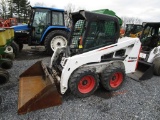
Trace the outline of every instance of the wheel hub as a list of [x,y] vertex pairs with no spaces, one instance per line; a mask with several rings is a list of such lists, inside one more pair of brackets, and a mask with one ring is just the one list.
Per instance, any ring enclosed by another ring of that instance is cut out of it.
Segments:
[[59,42],[58,41],[57,46],[61,46],[61,43]]
[[115,72],[117,73],[114,73],[110,80],[110,85],[112,88],[116,88],[120,86],[123,80],[123,74],[119,72]]
[[114,76],[116,75],[112,76],[112,81],[116,80],[116,76]]
[[82,85],[85,85],[83,86],[87,85],[88,81],[86,80],[85,79],[82,83]]
[[67,45],[67,41],[66,38],[65,38],[62,36],[57,36],[55,37],[51,40],[51,44],[50,45],[52,50],[54,51],[57,47],[66,46]]
[[96,83],[95,84],[95,80],[94,77],[90,75],[87,75],[83,77],[78,84],[78,90],[82,93],[88,93],[93,90],[94,87]]

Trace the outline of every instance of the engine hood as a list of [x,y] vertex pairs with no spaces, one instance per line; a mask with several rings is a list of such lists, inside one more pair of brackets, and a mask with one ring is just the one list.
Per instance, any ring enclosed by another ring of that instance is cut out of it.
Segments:
[[31,29],[27,26],[29,25],[18,25],[16,26],[12,26],[12,27],[16,33],[16,31],[27,31]]

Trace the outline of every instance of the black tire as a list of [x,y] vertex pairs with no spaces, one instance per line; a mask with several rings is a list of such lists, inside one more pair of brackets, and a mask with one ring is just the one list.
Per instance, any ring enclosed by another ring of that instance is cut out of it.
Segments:
[[[47,54],[52,55],[54,51],[52,50],[51,45],[51,41],[54,39],[56,39],[56,37],[60,37],[62,41],[64,40],[67,41],[68,37],[68,33],[62,30],[53,30],[55,31],[51,31],[46,37],[44,43],[46,51]],[[58,42],[60,43],[57,43],[57,47],[58,45],[61,46],[63,45],[61,45],[62,43],[63,42]],[[67,45],[67,43],[64,44]],[[55,49],[54,47],[53,49]]]
[[7,59],[5,60],[2,62],[1,61],[0,67],[4,69],[8,69],[12,68],[13,64],[12,60]]
[[160,57],[156,58],[153,60],[154,68],[154,74],[158,76],[160,76]]
[[11,45],[13,49],[13,54],[14,52],[15,56],[17,56],[19,52],[19,45],[14,41],[12,41]]
[[0,85],[7,83],[9,80],[9,75],[8,71],[4,70],[5,69],[0,69]]
[[100,75],[100,80],[103,87],[108,91],[114,91],[120,88],[124,82],[125,78],[125,69],[123,63],[117,62],[115,62],[107,66],[106,67],[102,72]]
[[20,52],[23,48],[23,43],[18,43],[19,49]]
[[97,89],[99,85],[99,78],[97,74],[96,74],[94,69],[79,69],[74,72],[73,73],[70,78],[68,83],[69,89],[73,95],[74,95],[81,98],[87,97],[93,94]]

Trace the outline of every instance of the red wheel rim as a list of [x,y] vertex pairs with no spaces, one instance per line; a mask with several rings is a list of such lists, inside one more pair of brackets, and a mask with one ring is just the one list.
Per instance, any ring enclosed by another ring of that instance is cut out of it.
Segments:
[[119,84],[120,86],[123,80],[123,74],[119,72],[114,73],[111,77],[110,82],[110,86],[113,88],[115,88],[119,86]]
[[92,91],[95,85],[95,80],[93,76],[89,75],[85,76],[79,81],[78,86],[78,90],[82,93],[88,93]]

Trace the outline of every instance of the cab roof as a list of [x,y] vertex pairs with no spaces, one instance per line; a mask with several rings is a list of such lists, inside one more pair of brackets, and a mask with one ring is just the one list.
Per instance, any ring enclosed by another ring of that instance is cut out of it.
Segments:
[[76,20],[83,19],[81,20],[85,19],[89,21],[96,20],[102,20],[111,19],[117,22],[118,22],[118,18],[117,17],[105,14],[96,13],[88,11],[82,10],[80,10],[80,11],[72,13],[71,14],[72,19],[76,21]]
[[64,12],[64,9],[53,8],[49,7],[43,7],[39,6],[35,6],[31,8],[34,9],[48,9],[52,11],[55,11]]

